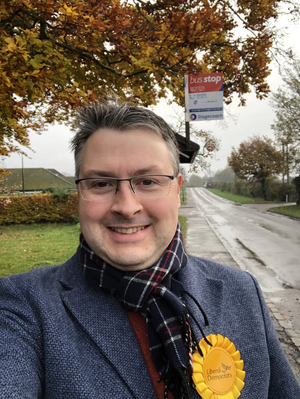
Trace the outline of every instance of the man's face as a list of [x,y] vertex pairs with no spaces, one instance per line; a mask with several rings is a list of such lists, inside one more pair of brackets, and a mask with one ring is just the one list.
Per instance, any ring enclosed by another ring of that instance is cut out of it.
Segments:
[[[131,271],[144,269],[152,266],[160,257],[171,241],[175,233],[178,219],[178,209],[180,205],[179,191],[182,179],[181,175],[171,182],[171,187],[168,196],[157,198],[141,198],[132,192],[128,181],[119,182],[119,191],[108,200],[100,203],[83,200],[79,193],[79,214],[81,230],[91,249],[102,259],[118,269]],[[96,132],[88,139],[83,148],[79,178],[104,176],[103,177],[127,178],[139,175],[156,174],[174,175],[174,171],[165,142],[153,131],[146,129],[132,130],[123,132],[103,129]],[[131,233],[131,229],[137,227],[141,229]],[[125,229],[121,233],[119,229]]]

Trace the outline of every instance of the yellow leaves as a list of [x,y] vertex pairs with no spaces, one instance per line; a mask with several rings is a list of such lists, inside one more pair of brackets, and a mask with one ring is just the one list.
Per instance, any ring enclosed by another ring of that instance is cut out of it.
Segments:
[[145,54],[146,52],[147,57],[150,57],[157,53],[156,49],[152,46],[147,46],[146,49]]
[[8,74],[4,71],[2,71],[2,74],[0,71],[0,76],[2,81],[5,86],[10,87],[11,87],[11,82],[10,78],[6,76]]
[[33,66],[34,69],[40,69],[44,67],[45,65],[46,64],[42,63],[43,57],[44,59],[43,55],[37,55],[29,61],[29,64]]
[[64,6],[59,8],[59,12],[62,14],[69,16],[78,16],[79,14],[75,11],[76,9],[76,7],[68,7],[65,3]]
[[5,46],[3,46],[2,51],[8,55],[16,53],[22,54],[25,58],[27,57],[26,44],[26,40],[25,40],[20,36],[16,36],[12,37],[7,37],[3,40],[8,44]]
[[13,52],[17,47],[16,40],[13,38],[9,37],[5,39],[5,41],[8,45],[6,46],[6,50],[10,52]]

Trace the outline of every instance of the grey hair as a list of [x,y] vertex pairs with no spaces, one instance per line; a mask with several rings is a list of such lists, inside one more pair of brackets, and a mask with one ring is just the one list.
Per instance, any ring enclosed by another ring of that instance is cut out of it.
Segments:
[[79,177],[81,162],[81,156],[83,148],[88,138],[94,133],[100,129],[112,129],[122,131],[135,130],[139,128],[147,128],[155,132],[165,141],[174,170],[176,176],[179,172],[179,151],[175,133],[165,120],[148,109],[131,105],[127,103],[119,103],[116,98],[110,98],[104,99],[95,104],[86,106],[80,109],[78,113],[77,124],[77,131],[71,142],[71,148],[74,152],[75,164],[75,170],[76,178]]

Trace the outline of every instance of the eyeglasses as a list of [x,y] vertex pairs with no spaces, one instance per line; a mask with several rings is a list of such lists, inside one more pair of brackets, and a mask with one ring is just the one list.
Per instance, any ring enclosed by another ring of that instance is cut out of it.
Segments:
[[84,200],[95,202],[102,202],[108,200],[119,191],[119,182],[124,181],[129,181],[131,189],[138,197],[152,198],[163,197],[169,195],[172,180],[174,180],[176,176],[170,175],[152,175],[144,175],[128,178],[110,178],[106,177],[88,178],[79,179],[75,180],[76,185],[79,185],[79,190],[81,195]]

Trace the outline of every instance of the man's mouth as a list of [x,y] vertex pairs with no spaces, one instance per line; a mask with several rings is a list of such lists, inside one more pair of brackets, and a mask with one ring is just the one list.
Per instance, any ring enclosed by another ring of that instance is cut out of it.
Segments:
[[137,232],[138,231],[145,229],[146,226],[138,226],[140,227],[126,228],[119,228],[111,227],[112,230],[119,233],[124,234],[132,234]]

